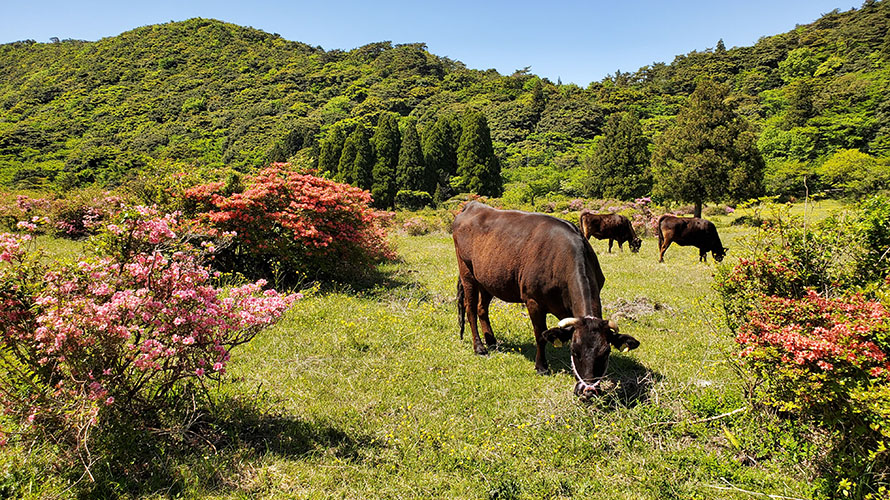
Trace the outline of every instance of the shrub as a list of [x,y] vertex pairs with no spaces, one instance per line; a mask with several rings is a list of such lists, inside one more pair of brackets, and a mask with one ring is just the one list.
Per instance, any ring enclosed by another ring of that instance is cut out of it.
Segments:
[[28,236],[0,235],[0,330],[3,336],[0,345],[0,402],[6,414],[17,418],[29,432],[50,435],[53,440],[78,453],[89,467],[88,438],[122,423],[149,428],[158,423],[158,413],[177,407],[186,395],[203,392],[205,380],[220,380],[234,347],[249,341],[263,328],[275,322],[299,295],[282,295],[272,290],[262,291],[263,281],[225,290],[212,286],[213,274],[202,264],[199,250],[182,242],[181,227],[175,215],[161,216],[146,208],[129,211],[118,224],[108,225],[105,248],[117,249],[108,256],[86,257],[73,264],[47,263],[40,253],[27,249]]
[[882,441],[890,437],[890,360],[887,356],[890,346],[890,314],[880,303],[868,301],[859,296],[842,299],[827,299],[811,290],[801,299],[769,297],[759,301],[757,309],[750,312],[747,320],[739,329],[736,340],[741,348],[738,354],[743,361],[747,372],[754,377],[754,400],[788,414],[812,420],[833,429],[843,429],[845,446],[853,446],[852,453],[867,455],[864,451],[870,451],[870,461],[874,461],[875,471],[884,470],[888,464]]
[[428,193],[423,191],[400,190],[396,193],[395,200],[395,204],[397,208],[412,210],[418,210],[433,204],[432,196]]
[[348,273],[394,255],[386,240],[385,227],[390,215],[370,209],[371,197],[367,191],[295,171],[286,170],[287,164],[275,164],[243,182],[246,188],[243,192],[224,195],[222,182],[197,186],[186,191],[184,197],[199,212],[198,217],[216,230],[236,233],[234,244],[217,262],[225,269],[271,278],[292,279],[300,273],[314,273],[334,277],[343,277]]
[[409,217],[402,225],[402,229],[412,236],[428,234],[432,229],[431,225],[424,218],[418,217]]

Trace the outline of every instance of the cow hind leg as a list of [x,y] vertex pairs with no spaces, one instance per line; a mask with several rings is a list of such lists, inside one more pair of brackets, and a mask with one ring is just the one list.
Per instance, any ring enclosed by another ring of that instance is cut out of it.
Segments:
[[663,263],[664,262],[663,257],[664,254],[667,249],[671,243],[670,241],[665,239],[664,242],[660,246],[659,263]]
[[497,343],[489,320],[488,309],[493,296],[484,290],[479,289],[480,299],[478,305],[478,315],[481,328],[484,334],[485,343],[489,347],[494,347]]
[[543,333],[546,329],[546,314],[534,300],[529,300],[526,304],[529,315],[533,326],[536,344],[536,348],[535,367],[538,374],[543,375],[550,374],[546,357],[546,341],[543,336]]
[[488,353],[487,349],[480,339],[478,331],[477,318],[477,313],[479,298],[479,288],[477,283],[473,280],[471,276],[465,276],[461,275],[461,280],[464,290],[464,306],[468,322],[471,330],[474,350],[477,354],[483,355]]
[[608,244],[608,253],[610,253],[612,252],[613,240],[614,239],[609,239]]

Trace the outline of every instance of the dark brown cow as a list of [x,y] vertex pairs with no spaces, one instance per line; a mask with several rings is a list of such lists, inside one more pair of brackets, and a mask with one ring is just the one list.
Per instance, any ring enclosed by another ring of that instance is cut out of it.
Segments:
[[[637,348],[640,343],[631,336],[619,334],[616,323],[602,319],[600,291],[605,279],[593,249],[574,224],[548,215],[508,210],[499,210],[471,201],[456,217],[453,224],[453,235],[459,270],[458,293],[459,326],[462,338],[464,327],[464,314],[468,315],[475,353],[486,354],[487,348],[496,344],[488,315],[488,307],[493,296],[510,303],[525,303],[533,326],[537,348],[535,364],[538,373],[545,374],[549,372],[545,354],[546,342],[558,344],[570,341],[572,367],[576,377],[575,394],[586,396],[593,395],[607,367],[611,344],[622,350]],[[548,312],[561,320],[556,328],[546,329],[546,316]],[[485,337],[485,345],[481,342],[477,328],[477,314]]]
[[621,251],[623,242],[629,242],[629,247],[634,254],[639,251],[642,241],[636,234],[629,219],[623,215],[617,214],[596,214],[584,208],[580,215],[580,224],[582,233],[587,240],[592,236],[600,240],[608,239],[608,252],[611,253],[613,241],[617,241]]
[[660,217],[658,221],[659,254],[659,262],[663,262],[663,255],[672,242],[682,246],[694,246],[700,249],[700,261],[707,261],[706,255],[708,251],[712,252],[714,259],[718,262],[722,261],[728,248],[722,246],[717,230],[713,223],[704,219],[692,217],[679,217],[667,214]]

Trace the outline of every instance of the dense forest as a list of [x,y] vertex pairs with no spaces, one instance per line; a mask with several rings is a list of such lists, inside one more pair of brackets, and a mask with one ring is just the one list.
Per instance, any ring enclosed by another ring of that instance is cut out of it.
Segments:
[[[0,184],[5,189],[65,189],[93,184],[117,186],[141,172],[187,170],[212,178],[230,170],[249,172],[271,161],[291,161],[360,185],[391,204],[398,188],[442,198],[456,191],[484,191],[528,202],[551,194],[627,197],[660,192],[651,177],[671,165],[659,148],[702,78],[716,83],[718,95],[751,136],[760,158],[766,193],[794,195],[806,186],[848,191],[888,187],[890,146],[890,2],[866,1],[860,9],[830,12],[814,22],[758,41],[754,46],[726,48],[723,42],[627,73],[619,72],[584,88],[552,82],[521,68],[510,75],[467,68],[462,63],[429,53],[424,44],[372,43],[350,51],[326,50],[253,29],[204,18],[143,27],[94,42],[67,40],[40,43],[30,40],[0,45]],[[482,141],[464,153],[490,169],[475,176],[459,172],[460,141]],[[389,178],[376,179],[373,174],[387,170],[381,158],[360,159],[365,143],[388,150]],[[632,185],[609,185],[615,175],[635,177]],[[738,190],[714,196],[736,198],[760,193]],[[461,137],[467,122],[482,135]],[[604,157],[621,148],[626,157],[613,161]],[[360,160],[366,180],[353,179]],[[633,136],[626,145],[619,140],[620,129]],[[415,163],[440,163],[422,172]],[[399,185],[400,180],[421,179],[413,186]],[[447,151],[430,151],[438,141]],[[499,175],[504,184],[490,180]]]

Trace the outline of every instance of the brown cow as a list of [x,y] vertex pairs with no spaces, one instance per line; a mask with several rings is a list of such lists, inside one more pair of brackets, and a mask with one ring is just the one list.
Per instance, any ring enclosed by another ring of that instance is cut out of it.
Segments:
[[672,242],[682,246],[694,246],[700,249],[700,261],[707,262],[706,253],[711,251],[715,260],[720,263],[729,249],[722,246],[717,230],[713,223],[704,219],[692,217],[678,217],[673,215],[665,214],[658,219],[659,251],[660,249],[659,262],[663,262],[663,255]]
[[633,253],[638,252],[641,246],[642,241],[637,235],[629,219],[623,215],[617,214],[596,214],[589,210],[583,209],[580,215],[580,225],[583,236],[588,239],[592,236],[598,239],[608,239],[608,252],[611,253],[613,241],[617,241],[620,250],[623,250],[622,245],[625,242],[629,242],[629,247]]
[[[545,353],[546,342],[557,344],[571,340],[570,353],[573,371],[576,377],[575,394],[586,396],[593,395],[607,367],[611,344],[622,350],[635,349],[640,343],[631,336],[619,334],[615,322],[602,319],[600,291],[605,279],[593,249],[574,224],[548,215],[509,210],[499,210],[472,201],[454,218],[453,237],[459,268],[458,307],[461,338],[464,330],[464,314],[468,315],[475,353],[487,354],[487,346],[497,345],[487,313],[493,296],[510,303],[525,303],[534,329],[537,349],[535,363],[538,374],[549,373]],[[561,320],[556,328],[546,329],[546,316],[548,312]],[[477,315],[485,336],[486,345],[482,345],[477,328]]]

